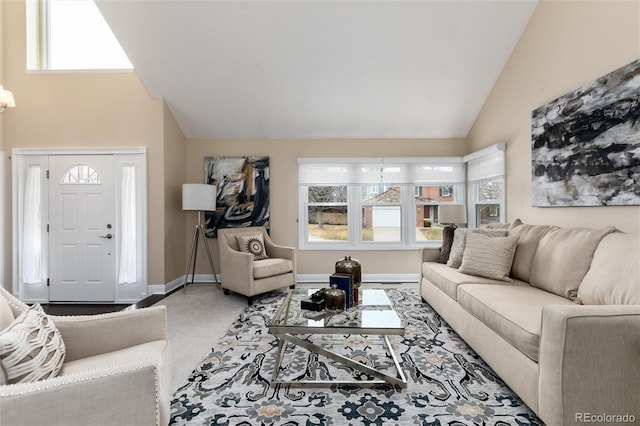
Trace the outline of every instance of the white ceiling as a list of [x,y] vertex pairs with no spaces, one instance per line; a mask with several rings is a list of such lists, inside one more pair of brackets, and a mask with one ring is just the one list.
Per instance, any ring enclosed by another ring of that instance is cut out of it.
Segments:
[[512,51],[537,4],[537,0],[358,1],[290,1],[98,0],[97,4],[151,95],[165,99],[187,138],[431,138],[466,136]]

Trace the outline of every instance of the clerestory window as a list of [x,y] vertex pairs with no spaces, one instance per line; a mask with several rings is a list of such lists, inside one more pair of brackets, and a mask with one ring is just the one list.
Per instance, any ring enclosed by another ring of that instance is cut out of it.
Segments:
[[27,70],[112,70],[117,69],[130,70],[134,68],[93,0],[26,0],[27,26]]

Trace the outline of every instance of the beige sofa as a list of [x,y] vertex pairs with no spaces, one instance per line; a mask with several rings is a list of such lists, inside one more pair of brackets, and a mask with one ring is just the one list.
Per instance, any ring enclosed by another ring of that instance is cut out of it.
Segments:
[[[487,363],[520,398],[548,425],[588,424],[600,419],[605,424],[634,420],[640,423],[640,237],[619,232],[612,228],[595,229],[555,227],[523,224],[519,221],[497,227],[505,229],[507,236],[518,236],[510,272],[510,282],[466,274],[439,262],[439,249],[422,249],[420,291],[422,296]],[[463,259],[469,256],[465,249]]]
[[[161,306],[92,316],[44,316],[45,320],[52,319],[56,330],[54,339],[61,337],[65,353],[61,367],[55,376],[29,382],[0,385],[0,424],[9,426],[30,425],[90,426],[99,425],[165,425],[169,423],[171,391],[171,352],[167,338],[166,307]],[[8,329],[21,321],[16,319],[29,307],[0,287],[0,332],[8,336]],[[0,370],[0,378],[9,383],[5,360]]]

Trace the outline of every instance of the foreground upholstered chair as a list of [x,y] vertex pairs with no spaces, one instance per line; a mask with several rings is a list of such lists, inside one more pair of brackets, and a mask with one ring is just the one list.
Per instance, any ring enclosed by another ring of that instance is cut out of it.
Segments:
[[[0,424],[13,426],[28,425],[167,425],[169,421],[171,390],[171,352],[167,336],[166,307],[160,306],[136,310],[90,316],[48,316],[43,313],[38,314],[43,323],[39,329],[49,329],[52,321],[58,331],[49,335],[63,342],[63,362],[57,374],[25,383],[0,384]],[[14,338],[16,329],[29,321],[23,318],[35,312],[0,286],[0,337],[5,339],[1,350],[4,364],[13,354],[7,352],[7,336]],[[13,382],[0,366],[0,383]]]
[[253,296],[285,287],[293,288],[296,283],[296,248],[280,246],[273,243],[264,227],[246,227],[244,228],[227,228],[218,230],[218,238],[220,259],[221,285],[226,295],[231,291],[248,297],[248,305],[252,304]]

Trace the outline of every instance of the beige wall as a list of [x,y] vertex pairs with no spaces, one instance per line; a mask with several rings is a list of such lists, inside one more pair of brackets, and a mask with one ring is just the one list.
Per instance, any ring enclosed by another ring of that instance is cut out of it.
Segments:
[[[151,98],[135,73],[26,73],[24,1],[0,1],[0,82],[14,92],[18,107],[6,111],[0,119],[0,146],[8,155],[13,147],[97,147],[146,146],[148,150],[149,208],[149,284],[165,284],[182,275],[188,244],[196,218],[180,211],[180,183],[203,181],[203,157],[229,155],[267,155],[271,157],[271,225],[273,238],[280,243],[297,247],[297,156],[402,156],[461,155],[498,142],[507,142],[507,213],[509,221],[519,217],[528,223],[551,223],[563,226],[581,225],[592,227],[611,224],[629,232],[640,232],[640,207],[565,208],[543,209],[531,207],[530,161],[531,157],[530,120],[533,109],[640,57],[640,1],[543,1],[538,7],[466,140],[258,140],[186,140],[163,101]],[[348,253],[361,260],[365,274],[392,274],[417,273],[417,251],[364,251]],[[347,253],[330,251],[300,251],[299,270],[301,274],[325,274],[332,270],[335,261]],[[3,234],[6,249],[4,285],[10,285],[10,216],[7,212]],[[10,207],[11,163],[6,159],[6,207]],[[210,273],[203,257],[198,260],[199,273]],[[216,241],[210,239],[211,247],[217,252]]]
[[473,151],[497,142],[507,142],[507,217],[509,221],[519,218],[527,223],[593,227],[613,225],[626,232],[640,232],[640,206],[537,208],[531,207],[531,116],[532,110],[567,93],[640,57],[640,0],[628,1],[543,1],[539,4],[468,137],[469,150]]
[[[298,208],[297,157],[400,156],[457,156],[465,154],[465,143],[464,139],[446,140],[403,139],[396,140],[187,140],[186,166],[188,182],[204,182],[204,156],[259,156],[264,155],[270,157],[270,189],[271,235],[275,243],[298,247]],[[333,272],[336,261],[348,254],[362,262],[364,274],[418,274],[418,250],[404,251],[306,251],[298,251],[298,273],[303,274],[325,274]],[[202,273],[210,273],[206,258],[199,256],[196,269]],[[187,228],[191,234],[195,219],[189,216]],[[211,245],[217,259],[217,240],[210,240]]]
[[[3,112],[4,149],[8,156],[12,148],[53,147],[112,147],[145,146],[148,150],[148,227],[149,231],[148,248],[148,284],[164,284],[179,276],[173,269],[173,253],[167,253],[165,241],[165,206],[177,204],[174,196],[165,197],[165,189],[171,189],[182,176],[182,135],[161,99],[152,99],[135,73],[106,73],[94,72],[84,73],[26,72],[25,6],[23,1],[0,1],[3,13],[0,29],[4,35],[3,61],[4,65],[3,84],[14,92],[17,107]],[[11,206],[11,163],[6,159],[7,206]],[[3,282],[5,286],[11,286],[10,253],[5,254],[5,276]],[[10,217],[7,217],[4,233],[5,248],[11,247]],[[178,233],[168,236],[180,246],[184,238],[181,221]],[[166,254],[172,255],[166,266]],[[168,146],[165,152],[165,138]],[[165,161],[167,154],[172,156]]]
[[164,112],[164,245],[164,272],[165,284],[184,274],[186,246],[185,235],[185,220],[186,216],[181,209],[181,186],[185,181],[185,139],[182,132],[165,103]]

